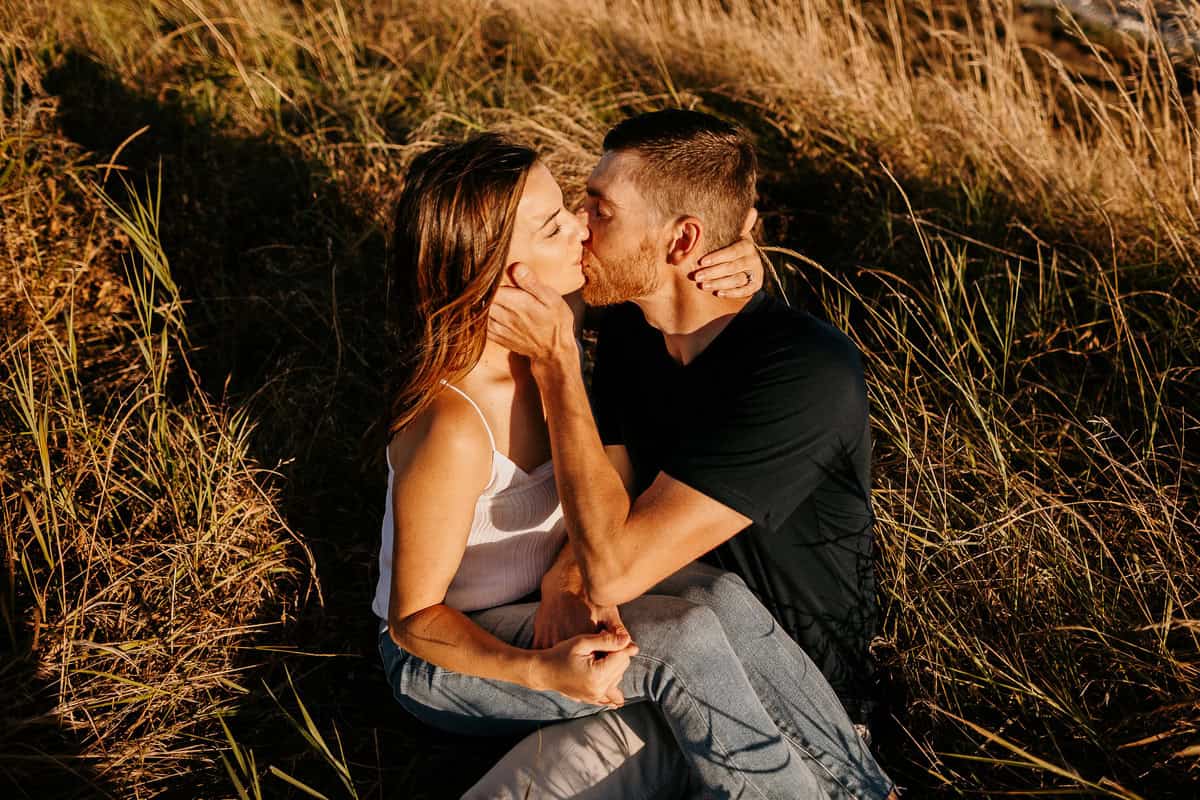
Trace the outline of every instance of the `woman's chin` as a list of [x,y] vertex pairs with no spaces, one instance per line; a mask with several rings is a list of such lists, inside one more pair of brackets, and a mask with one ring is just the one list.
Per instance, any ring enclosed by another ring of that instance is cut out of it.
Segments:
[[562,296],[565,296],[576,292],[582,289],[586,282],[586,278],[581,268],[577,266],[575,274],[572,278],[563,282],[560,287]]

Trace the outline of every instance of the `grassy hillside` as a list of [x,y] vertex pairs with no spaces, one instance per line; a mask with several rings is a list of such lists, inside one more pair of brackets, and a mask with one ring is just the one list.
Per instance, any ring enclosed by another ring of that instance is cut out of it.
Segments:
[[569,193],[577,198],[606,128],[629,113],[673,104],[705,109],[745,124],[763,155],[761,240],[790,299],[846,329],[865,352],[872,403],[883,632],[874,649],[883,670],[889,723],[879,735],[883,763],[917,797],[1018,794],[1161,798],[1200,794],[1200,156],[1195,64],[1151,41],[1085,31],[1068,16],[1024,12],[1007,0],[545,2],[509,0],[0,0],[0,528],[3,532],[2,623],[0,785],[12,797],[452,797],[474,781],[509,742],[445,737],[408,720],[390,698],[375,656],[369,608],[383,488],[379,449],[367,431],[383,404],[396,302],[386,282],[388,213],[412,157],[433,143],[500,128],[535,144]]

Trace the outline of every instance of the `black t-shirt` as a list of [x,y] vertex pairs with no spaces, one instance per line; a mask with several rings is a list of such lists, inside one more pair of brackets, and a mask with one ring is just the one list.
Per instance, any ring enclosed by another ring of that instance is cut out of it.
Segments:
[[870,447],[866,392],[859,351],[847,337],[831,326],[760,291],[692,362],[682,366],[668,354],[662,334],[648,324],[636,304],[611,308],[601,324],[593,378],[593,406],[602,441],[607,445],[625,445],[634,467],[638,495],[662,472],[752,519],[752,525],[711,553],[708,559],[741,575],[780,622],[818,664],[854,716],[860,716],[870,695],[871,670],[866,650],[876,622],[869,497]]

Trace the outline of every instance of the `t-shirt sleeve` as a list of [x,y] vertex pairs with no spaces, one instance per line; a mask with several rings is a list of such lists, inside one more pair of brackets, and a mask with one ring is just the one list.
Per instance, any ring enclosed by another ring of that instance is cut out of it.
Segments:
[[622,347],[621,330],[613,324],[617,313],[609,312],[599,328],[591,384],[591,397],[593,413],[601,440],[605,446],[625,444],[621,420],[621,362],[620,351]]
[[853,454],[861,445],[867,421],[867,401],[860,356],[852,343],[839,335],[806,352],[798,352],[757,369],[743,385],[725,395],[720,407],[707,407],[704,422],[693,427],[695,432],[665,459],[662,471],[771,530],[783,524],[797,507],[827,480],[856,481]]

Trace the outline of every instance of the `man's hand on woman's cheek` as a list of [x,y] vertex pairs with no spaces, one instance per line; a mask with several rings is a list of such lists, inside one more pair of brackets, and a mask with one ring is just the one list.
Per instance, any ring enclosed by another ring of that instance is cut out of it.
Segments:
[[514,285],[500,285],[490,310],[488,328],[489,337],[511,350],[534,360],[542,360],[564,354],[574,355],[576,348],[574,334],[574,315],[565,300],[552,289],[539,281],[526,266],[518,263],[511,268],[510,275]]

